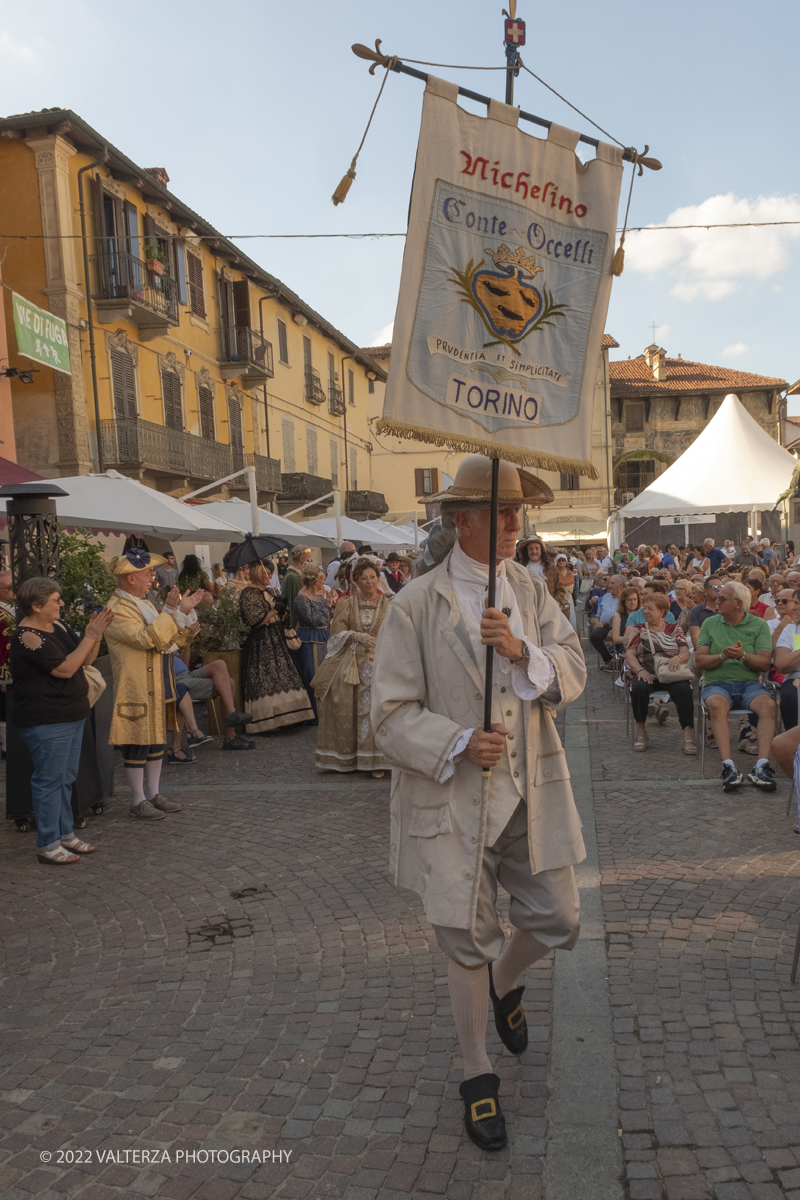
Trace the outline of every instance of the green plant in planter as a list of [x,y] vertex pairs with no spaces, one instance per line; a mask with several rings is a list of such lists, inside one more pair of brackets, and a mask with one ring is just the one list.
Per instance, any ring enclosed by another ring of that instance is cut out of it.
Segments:
[[166,266],[167,258],[161,248],[157,239],[152,238],[145,241],[144,246],[144,256],[146,260],[152,259],[160,262]]
[[215,606],[207,603],[200,604],[196,609],[200,625],[200,629],[192,644],[192,650],[207,653],[238,650],[245,641],[250,629],[240,617],[236,599],[222,593]]
[[60,529],[60,572],[64,605],[62,620],[67,627],[77,632],[83,632],[94,610],[103,607],[115,589],[115,582],[109,571],[103,555],[103,547],[93,539],[90,533],[81,531],[69,534],[62,525]]

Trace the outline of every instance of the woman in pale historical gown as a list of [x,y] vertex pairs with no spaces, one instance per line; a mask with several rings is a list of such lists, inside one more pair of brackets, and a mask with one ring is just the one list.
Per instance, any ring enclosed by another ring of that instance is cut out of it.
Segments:
[[315,762],[318,768],[342,772],[370,771],[375,778],[383,778],[389,769],[382,755],[375,746],[370,716],[372,669],[376,640],[391,599],[380,592],[378,573],[371,559],[361,557],[351,570],[349,594],[338,599],[330,631],[327,654],[311,683],[316,695],[319,723]]

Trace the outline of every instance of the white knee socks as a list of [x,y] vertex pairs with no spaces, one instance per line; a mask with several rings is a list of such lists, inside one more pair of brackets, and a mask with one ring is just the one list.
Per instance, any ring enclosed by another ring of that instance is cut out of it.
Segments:
[[132,805],[138,805],[144,802],[145,796],[143,788],[144,780],[144,770],[139,767],[126,767],[126,774],[128,782],[132,795]]
[[149,760],[144,769],[144,797],[151,802],[157,794],[158,795],[163,758],[155,760]]
[[501,998],[515,987],[520,974],[530,965],[547,954],[549,949],[537,942],[533,936],[516,928],[507,943],[501,957],[492,964],[492,975],[497,996]]
[[464,1080],[483,1074],[491,1073],[493,1068],[487,1056],[485,1043],[489,998],[488,967],[472,970],[461,966],[450,959],[448,970],[448,981],[454,1020],[464,1063]]

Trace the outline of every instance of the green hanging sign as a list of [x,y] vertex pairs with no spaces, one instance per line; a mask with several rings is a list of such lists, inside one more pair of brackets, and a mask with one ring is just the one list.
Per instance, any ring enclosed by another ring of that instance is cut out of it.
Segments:
[[13,315],[18,352],[42,364],[71,375],[70,360],[66,325],[64,320],[40,308],[16,293],[12,293]]

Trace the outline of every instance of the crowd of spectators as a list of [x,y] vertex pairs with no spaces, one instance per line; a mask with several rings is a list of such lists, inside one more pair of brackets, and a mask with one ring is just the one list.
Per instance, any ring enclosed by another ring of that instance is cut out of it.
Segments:
[[673,702],[681,728],[683,753],[696,755],[694,685],[698,686],[707,719],[707,747],[718,751],[722,762],[722,786],[727,792],[739,787],[746,777],[733,760],[729,714],[734,711],[741,723],[734,737],[738,750],[756,758],[746,778],[757,787],[773,792],[777,785],[769,762],[778,703],[783,727],[791,731],[798,727],[798,688],[800,684],[800,574],[791,542],[782,554],[776,541],[746,537],[737,545],[728,538],[718,547],[710,537],[701,544],[685,546],[620,545],[611,556],[592,548],[570,564],[576,578],[576,600],[587,621],[589,643],[599,656],[599,669],[616,675],[615,683],[629,691],[634,727],[634,751],[644,752],[649,744],[646,725],[648,717],[662,723],[669,719],[668,703]]

